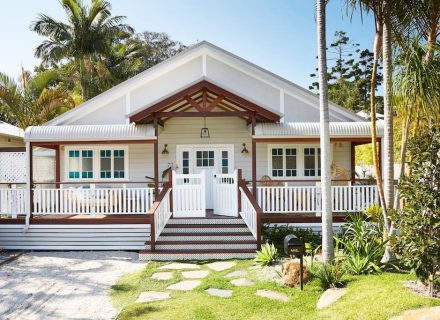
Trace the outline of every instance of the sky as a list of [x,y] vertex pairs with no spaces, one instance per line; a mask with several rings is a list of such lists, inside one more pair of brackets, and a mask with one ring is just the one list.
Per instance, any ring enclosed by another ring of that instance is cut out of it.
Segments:
[[[312,81],[309,75],[314,72],[316,65],[316,47],[315,0],[309,0],[155,0],[111,0],[113,15],[123,15],[127,17],[126,22],[135,28],[137,33],[145,30],[168,33],[172,39],[181,41],[185,44],[193,44],[199,41],[206,40],[304,87],[308,87]],[[58,19],[64,20],[63,9],[57,0],[9,0],[3,2],[0,14],[0,37],[2,44],[0,51],[0,71],[15,77],[19,74],[22,65],[26,70],[32,70],[38,61],[34,56],[34,49],[43,39],[30,30],[29,26],[41,12]],[[332,0],[327,7],[327,43],[331,43],[335,31],[344,30],[353,41],[360,44],[360,48],[372,48],[374,32],[374,24],[371,16],[360,17],[359,13],[347,13],[344,0]]]

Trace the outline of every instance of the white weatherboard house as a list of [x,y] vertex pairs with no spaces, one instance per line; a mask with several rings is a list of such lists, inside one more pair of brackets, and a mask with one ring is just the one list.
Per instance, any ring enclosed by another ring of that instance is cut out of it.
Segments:
[[[291,223],[300,227],[312,227],[319,231],[321,222],[319,116],[318,96],[270,72],[207,42],[201,42],[170,59],[128,80],[47,123],[43,126],[30,127],[25,131],[29,176],[23,212],[18,212],[18,217],[0,220],[0,247],[36,249],[127,249],[140,250],[142,259],[178,259],[252,257],[261,243],[261,227],[263,223]],[[332,144],[333,208],[336,224],[342,222],[346,214],[359,211],[378,201],[376,186],[354,179],[354,149],[356,145],[370,142],[370,125],[357,115],[330,103],[330,131]],[[54,149],[56,154],[55,179],[52,183],[36,181],[32,166],[34,148]]]

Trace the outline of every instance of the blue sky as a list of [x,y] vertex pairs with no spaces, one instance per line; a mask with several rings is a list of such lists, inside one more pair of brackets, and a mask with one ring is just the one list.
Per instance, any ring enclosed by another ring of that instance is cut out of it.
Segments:
[[[146,30],[166,32],[174,39],[190,44],[203,40],[209,41],[225,49],[305,87],[312,83],[309,75],[316,68],[316,30],[314,14],[315,5],[313,0],[189,0],[111,0],[114,15],[127,15],[126,22],[130,24],[139,32]],[[2,42],[0,53],[0,71],[14,76],[18,75],[21,65],[26,69],[32,70],[38,62],[33,55],[35,47],[43,40],[29,29],[30,24],[40,12],[47,14],[56,18],[64,18],[62,9],[57,0],[14,0],[3,2],[0,14],[0,38]],[[371,16],[363,17],[363,23],[356,12],[352,18],[346,14],[345,0],[331,0],[327,9],[327,40],[329,44],[336,30],[345,30],[353,41],[361,44],[361,48],[371,48],[373,43],[374,25]]]

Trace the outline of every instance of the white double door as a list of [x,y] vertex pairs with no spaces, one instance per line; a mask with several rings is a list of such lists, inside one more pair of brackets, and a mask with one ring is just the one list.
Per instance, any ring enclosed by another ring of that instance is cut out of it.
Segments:
[[[206,209],[210,209],[214,210],[214,214],[232,216],[237,216],[237,210],[233,210],[225,207],[225,198],[227,195],[226,190],[233,190],[232,183],[236,186],[237,180],[233,178],[234,170],[234,145],[177,145],[177,160],[178,164],[177,172],[181,174],[199,174],[204,172],[205,182],[205,199]],[[235,203],[238,201],[233,197],[227,200]]]

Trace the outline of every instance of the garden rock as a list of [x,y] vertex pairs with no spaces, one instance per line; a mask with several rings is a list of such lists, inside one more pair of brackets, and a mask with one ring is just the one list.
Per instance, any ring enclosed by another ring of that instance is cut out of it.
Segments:
[[284,294],[278,292],[267,290],[257,290],[256,295],[258,296],[267,298],[280,301],[287,302],[289,297]]
[[331,288],[329,289],[328,289],[323,293],[318,301],[317,306],[318,309],[322,309],[332,304],[338,300],[347,293],[347,289],[345,288],[341,288],[339,289],[335,288]]
[[222,297],[231,297],[232,295],[232,290],[228,290],[212,288],[210,288],[204,291],[208,292],[207,293],[213,296]]
[[228,278],[245,277],[247,274],[247,272],[242,270],[237,270],[239,271],[236,271],[229,273],[224,277]]
[[196,264],[184,263],[171,263],[166,265],[165,265],[158,268],[159,269],[171,269],[175,270],[190,269],[200,269],[200,266]]
[[230,281],[233,285],[238,286],[254,286],[254,282],[251,281],[245,278],[238,278],[240,279],[235,279]]
[[188,271],[182,272],[182,276],[185,278],[192,279],[201,279],[206,277],[209,273],[209,271],[205,270],[198,270],[196,271]]
[[215,271],[223,271],[235,266],[236,264],[236,262],[224,261],[218,261],[220,262],[216,262],[208,264],[206,266],[211,269]]
[[[299,286],[300,284],[301,270],[300,263],[298,259],[294,260],[292,260],[283,264],[282,271],[283,276],[282,277],[282,283],[287,286],[292,287]],[[304,283],[307,283],[310,279],[310,273],[304,265],[303,268],[303,277]]]
[[174,284],[167,287],[167,289],[174,290],[186,291],[190,291],[192,290],[201,284],[201,281],[199,280],[185,280]]
[[159,280],[164,280],[164,281],[172,279],[173,275],[171,272],[161,272],[157,273],[154,273],[151,277],[152,279]]
[[170,293],[168,292],[147,291],[146,291],[141,293],[136,301],[136,303],[148,302],[162,300],[170,298]]

